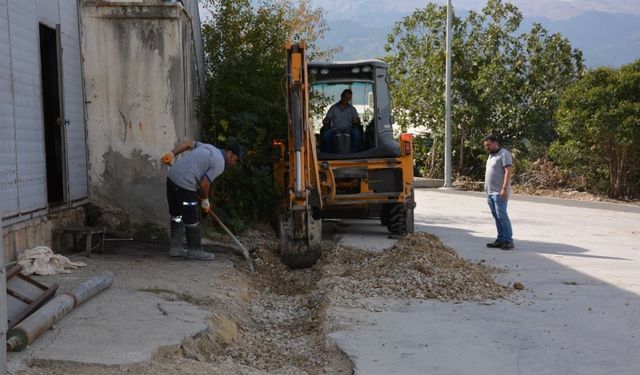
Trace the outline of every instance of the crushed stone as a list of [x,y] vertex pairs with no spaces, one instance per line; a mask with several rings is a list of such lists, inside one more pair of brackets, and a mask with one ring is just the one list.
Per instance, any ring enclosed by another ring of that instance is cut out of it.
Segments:
[[497,268],[488,266],[483,262],[473,263],[461,257],[452,249],[444,245],[437,237],[427,233],[415,233],[399,241],[393,246],[378,253],[340,245],[322,255],[326,275],[323,283],[330,285],[334,290],[334,294],[353,298],[376,297],[434,299],[445,301],[479,301],[503,298],[510,293],[511,289],[495,281],[493,274],[503,271]]

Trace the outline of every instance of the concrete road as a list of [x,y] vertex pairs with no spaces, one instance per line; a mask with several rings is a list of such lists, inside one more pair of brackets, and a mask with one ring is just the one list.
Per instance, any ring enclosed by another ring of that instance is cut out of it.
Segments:
[[[520,280],[526,288],[508,300],[497,301],[493,304],[376,300],[368,301],[373,309],[345,309],[332,311],[346,328],[330,335],[353,361],[359,374],[640,374],[640,207],[517,196],[512,197],[509,209],[514,229],[516,251],[504,251],[486,248],[485,244],[495,238],[495,228],[484,194],[437,190],[417,190],[416,222],[418,230],[433,233],[468,259],[485,259],[487,263],[509,269],[497,279],[507,285]],[[373,248],[389,245],[382,227],[371,224],[352,223],[352,229],[342,237],[341,242]]]
[[[73,260],[87,263],[87,267],[79,268],[70,273],[47,276],[34,276],[38,281],[47,285],[60,284],[59,293],[67,291],[92,276],[108,270],[114,272],[114,283],[110,288],[77,307],[22,352],[8,354],[9,374],[16,374],[27,368],[29,363],[52,363],[59,361],[70,364],[84,364],[105,366],[124,365],[148,361],[162,347],[180,345],[184,340],[203,332],[214,324],[208,318],[217,313],[224,314],[227,307],[232,307],[246,292],[232,261],[227,254],[217,254],[217,262],[202,262],[170,259],[166,254],[166,245],[162,243],[128,242],[113,241],[108,243],[103,254],[88,258],[75,256]],[[94,374],[111,372],[88,372]]]

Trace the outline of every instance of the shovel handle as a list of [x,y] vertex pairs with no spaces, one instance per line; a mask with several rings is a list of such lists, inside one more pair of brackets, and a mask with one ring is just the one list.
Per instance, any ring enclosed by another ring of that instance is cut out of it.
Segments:
[[251,272],[254,272],[254,266],[248,251],[244,246],[230,230],[226,226],[211,209],[208,213],[223,229],[233,240],[240,249],[247,262],[248,265]]

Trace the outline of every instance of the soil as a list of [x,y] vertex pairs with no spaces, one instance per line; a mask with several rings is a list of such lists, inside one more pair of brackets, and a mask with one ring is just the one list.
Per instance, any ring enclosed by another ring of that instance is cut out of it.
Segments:
[[[381,252],[374,252],[327,243],[320,261],[312,268],[301,270],[290,270],[280,262],[277,252],[278,242],[270,233],[251,231],[244,234],[242,241],[252,249],[256,272],[252,274],[236,271],[244,268],[244,260],[237,256],[235,274],[235,280],[240,276],[248,286],[249,293],[241,296],[231,295],[229,302],[202,298],[193,298],[189,301],[210,309],[212,313],[208,330],[197,337],[185,341],[178,347],[165,347],[146,363],[110,367],[57,362],[51,363],[34,363],[21,374],[99,375],[130,373],[140,375],[163,374],[239,374],[253,375],[274,374],[292,375],[305,374],[353,374],[352,365],[346,355],[338,350],[326,336],[333,324],[327,316],[327,305],[365,307],[358,301],[367,297],[438,299],[444,301],[481,300],[503,298],[513,291],[513,287],[503,286],[494,280],[493,275],[501,270],[464,260],[434,236],[424,233],[416,233],[400,241],[394,246]],[[174,293],[167,298],[190,298],[181,294]]]

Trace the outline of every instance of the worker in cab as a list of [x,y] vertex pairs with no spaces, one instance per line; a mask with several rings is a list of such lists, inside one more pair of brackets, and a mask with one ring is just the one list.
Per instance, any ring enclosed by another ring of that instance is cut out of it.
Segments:
[[350,135],[351,152],[356,152],[360,151],[362,132],[360,118],[356,109],[351,103],[353,92],[349,89],[342,91],[340,101],[330,107],[323,121],[323,129],[321,129],[321,151],[328,153],[334,152],[333,145],[333,140],[335,136],[341,133]]
[[[169,256],[205,261],[214,260],[214,254],[206,252],[201,247],[202,231],[198,217],[198,206],[202,209],[203,213],[208,214],[211,209],[209,198],[209,188],[212,181],[223,173],[227,168],[232,167],[242,160],[242,153],[240,147],[234,144],[227,145],[223,150],[209,144],[192,141],[186,141],[179,144],[170,152],[161,157],[162,163],[171,166],[168,173],[166,182],[167,192],[167,200],[171,217],[170,224],[170,241]],[[186,232],[187,248],[183,248],[183,239]],[[190,151],[177,159],[176,157],[186,151]]]

